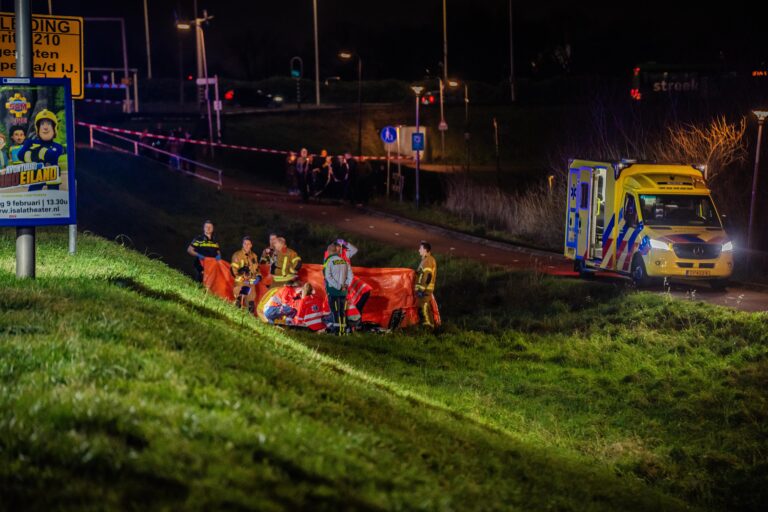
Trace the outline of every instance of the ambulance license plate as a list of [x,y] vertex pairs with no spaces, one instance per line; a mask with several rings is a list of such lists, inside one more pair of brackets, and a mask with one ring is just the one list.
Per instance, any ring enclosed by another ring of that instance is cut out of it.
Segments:
[[705,277],[710,276],[710,271],[708,270],[686,270],[686,276],[697,277]]

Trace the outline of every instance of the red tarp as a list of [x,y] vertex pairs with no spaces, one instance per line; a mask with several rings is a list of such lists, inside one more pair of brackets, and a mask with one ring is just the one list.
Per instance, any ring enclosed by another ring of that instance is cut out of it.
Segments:
[[[375,268],[353,267],[354,274],[370,285],[373,289],[364,309],[363,321],[375,323],[383,327],[388,327],[393,310],[403,310],[405,317],[399,326],[403,327],[418,324],[418,312],[414,291],[415,271],[410,269],[396,268]],[[229,301],[233,301],[233,290],[234,280],[231,274],[229,262],[217,261],[213,258],[205,258],[203,262],[205,286],[212,292]],[[321,264],[303,264],[299,272],[299,278],[302,283],[311,282],[317,296],[325,298],[324,281]],[[256,288],[257,302],[264,294],[272,281],[268,265],[260,265],[260,272],[263,278]],[[436,325],[440,324],[440,319],[437,304],[433,296],[432,303]]]

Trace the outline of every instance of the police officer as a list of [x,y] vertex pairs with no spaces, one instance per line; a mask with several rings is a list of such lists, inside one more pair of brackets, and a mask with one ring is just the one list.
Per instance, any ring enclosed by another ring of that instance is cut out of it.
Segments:
[[249,236],[245,236],[242,241],[242,249],[234,253],[231,260],[231,271],[235,280],[233,291],[236,307],[241,308],[247,305],[249,311],[253,312],[255,308],[256,286],[261,280],[261,276],[259,273],[259,260],[256,254],[252,251],[253,245],[251,238]]
[[423,325],[434,329],[434,312],[431,304],[435,286],[437,271],[437,266],[435,258],[431,254],[431,244],[426,241],[421,241],[419,247],[419,253],[421,257],[420,263],[417,269],[417,278],[415,286],[419,316]]
[[219,243],[214,237],[214,225],[211,220],[206,220],[203,225],[203,234],[193,239],[187,249],[189,255],[195,258],[194,262],[194,266],[198,274],[198,280],[203,283],[204,273],[202,264],[202,260],[207,257],[216,258],[217,261],[221,259],[221,253]]

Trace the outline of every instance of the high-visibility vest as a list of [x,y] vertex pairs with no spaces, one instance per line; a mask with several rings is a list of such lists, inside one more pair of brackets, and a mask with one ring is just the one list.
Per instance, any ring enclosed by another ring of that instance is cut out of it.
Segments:
[[301,261],[300,257],[293,249],[286,249],[278,255],[276,261],[274,276],[273,278],[274,282],[280,284],[289,282],[296,279],[298,270],[297,267]]
[[323,319],[327,316],[331,314],[330,308],[328,307],[326,302],[314,295],[309,295],[299,300],[296,308],[298,312],[295,318],[295,324],[298,326],[306,327],[314,331],[322,330],[325,326]]

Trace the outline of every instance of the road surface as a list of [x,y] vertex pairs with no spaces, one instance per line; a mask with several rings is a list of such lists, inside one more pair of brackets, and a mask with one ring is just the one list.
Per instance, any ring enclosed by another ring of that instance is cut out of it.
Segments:
[[[428,239],[435,253],[473,259],[492,265],[499,265],[515,269],[536,269],[547,274],[576,278],[572,263],[559,254],[517,247],[510,244],[497,243],[385,214],[345,205],[311,203],[303,204],[295,197],[240,182],[229,181],[225,178],[224,189],[237,195],[248,198],[292,216],[336,226],[343,231],[416,252],[420,240]],[[705,283],[674,282],[669,290],[654,288],[648,290],[653,293],[669,293],[673,296],[685,300],[697,300],[750,312],[768,311],[768,293],[744,288],[732,287],[725,291],[714,291]],[[629,280],[612,274],[595,276],[597,278],[629,284]]]

